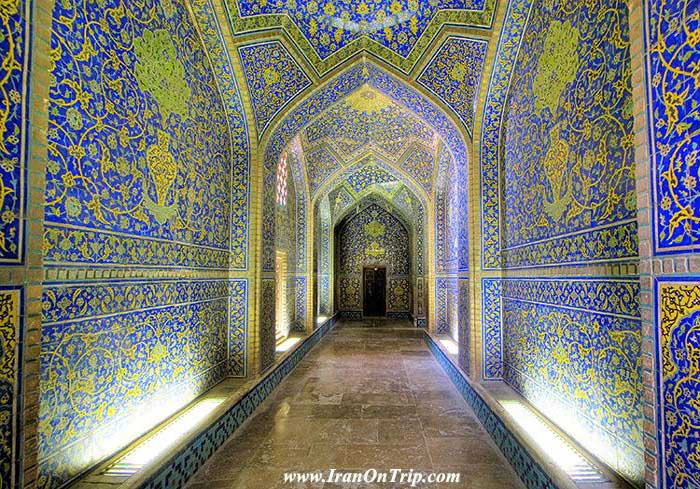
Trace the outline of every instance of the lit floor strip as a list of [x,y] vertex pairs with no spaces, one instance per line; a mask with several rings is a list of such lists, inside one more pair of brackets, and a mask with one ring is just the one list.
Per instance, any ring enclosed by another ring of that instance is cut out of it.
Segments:
[[552,460],[564,470],[573,481],[589,483],[596,482],[607,482],[608,480],[597,467],[593,465],[575,448],[563,437],[550,427],[541,417],[525,404],[519,401],[501,400],[500,403],[513,419]]
[[276,352],[285,352],[289,350],[296,344],[300,341],[301,338],[295,337],[290,337],[285,340],[276,346]]
[[450,354],[455,355],[459,354],[458,353],[458,346],[456,342],[454,340],[445,338],[439,340],[440,342]]
[[133,449],[128,452],[105,470],[104,475],[118,477],[128,477],[139,471],[182,439],[185,435],[199,424],[224,401],[224,398],[213,398],[201,400],[179,415]]

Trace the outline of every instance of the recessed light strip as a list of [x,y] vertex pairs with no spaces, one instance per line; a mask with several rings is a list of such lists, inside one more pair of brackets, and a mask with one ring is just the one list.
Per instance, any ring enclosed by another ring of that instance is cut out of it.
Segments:
[[103,475],[123,478],[128,477],[138,472],[181,440],[190,432],[199,425],[223,402],[225,398],[212,398],[201,400],[176,417],[152,435],[125,454],[104,471]]
[[546,423],[542,417],[521,401],[513,400],[501,400],[499,402],[512,418],[552,460],[576,482],[605,482],[609,481],[598,468],[592,464],[575,448],[569,442]]

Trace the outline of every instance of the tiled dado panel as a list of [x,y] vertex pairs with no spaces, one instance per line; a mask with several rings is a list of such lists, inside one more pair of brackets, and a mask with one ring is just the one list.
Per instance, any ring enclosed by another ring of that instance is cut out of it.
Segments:
[[327,321],[306,338],[301,345],[277,365],[257,384],[221,417],[173,456],[160,470],[140,487],[144,489],[174,489],[182,487],[220,446],[234,433],[279,384],[287,374],[291,372],[313,346],[321,340],[323,336],[331,330],[337,318],[333,317]]
[[692,68],[700,56],[697,37],[700,29],[700,16],[696,2],[692,0],[663,1],[655,0],[644,0],[645,10],[646,73],[650,159],[651,163],[652,213],[652,227],[653,249],[656,254],[679,253],[700,249],[700,227],[697,222],[700,217],[700,172],[700,107],[697,102],[700,96],[697,71]]
[[0,286],[0,481],[9,488],[14,488],[19,481],[20,459],[19,414],[21,394],[22,364],[23,325],[22,320],[23,310],[22,297],[23,291],[21,287],[8,287]]
[[655,285],[656,344],[658,399],[657,427],[658,431],[658,467],[661,487],[665,489],[700,487],[700,399],[698,395],[700,388],[700,281],[697,277],[691,278],[667,277],[657,279]]
[[231,279],[229,282],[229,319],[228,342],[228,354],[229,374],[238,377],[244,377],[247,372],[247,349],[248,327],[248,305],[249,301],[248,290],[248,281],[245,279]]
[[436,319],[435,331],[439,334],[449,334],[454,340],[458,337],[460,297],[460,292],[459,288],[460,280],[454,277],[439,277],[435,279],[435,288],[436,302],[435,309]]
[[[586,278],[576,279],[505,279],[501,281],[503,378],[546,415],[581,444],[631,481],[640,483],[644,476],[644,465],[642,435],[642,339],[639,303],[640,285],[637,279]],[[497,334],[497,328],[488,328],[487,334]],[[485,345],[497,342],[486,338]]]
[[26,201],[26,151],[29,97],[28,92],[30,51],[29,46],[30,32],[28,15],[30,0],[19,0],[3,6],[1,18],[3,36],[0,41],[0,265],[21,263],[23,259],[24,224]]
[[260,363],[259,367],[262,372],[274,364],[275,356],[276,309],[276,300],[275,279],[263,279],[261,283],[260,312]]
[[[56,487],[68,481],[97,462],[121,448],[184,405],[224,376],[228,369],[227,337],[240,337],[241,320],[233,309],[230,327],[228,321],[229,301],[241,311],[247,301],[244,284],[222,280],[123,281],[102,283],[46,283],[43,294],[43,314],[40,371],[39,454],[41,487]],[[245,349],[237,344],[235,350]]]
[[290,283],[293,288],[294,294],[294,317],[293,330],[304,333],[306,330],[307,308],[307,296],[306,277],[301,277],[297,276],[290,279]]

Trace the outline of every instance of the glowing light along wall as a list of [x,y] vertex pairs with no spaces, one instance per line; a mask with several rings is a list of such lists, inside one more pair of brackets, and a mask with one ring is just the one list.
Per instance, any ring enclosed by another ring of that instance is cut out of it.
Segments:
[[[572,436],[631,481],[639,484],[644,479],[640,293],[638,277],[620,270],[637,270],[637,233],[630,48],[627,3],[614,0],[605,0],[602,4],[512,0],[485,109],[482,163],[484,268],[508,271],[508,279],[483,279],[484,377],[504,379]],[[512,78],[507,94],[503,82],[511,72]],[[607,264],[591,272],[585,266]],[[567,267],[577,265],[580,276]],[[537,273],[523,270],[538,267]]]
[[[52,61],[48,132],[49,158],[46,175],[44,259],[48,277],[43,293],[39,441],[40,487],[57,487],[134,439],[227,374],[242,374],[247,294],[247,281],[227,278],[228,267],[246,267],[246,238],[230,224],[241,224],[238,187],[232,193],[232,178],[239,179],[247,166],[238,167],[242,149],[229,131],[236,98],[222,100],[211,62],[187,9],[181,2],[147,0],[143,2],[107,0],[97,9],[95,4],[55,2],[51,37]],[[217,34],[203,23],[205,36]],[[234,132],[245,135],[245,128],[239,125]],[[76,270],[69,275],[61,270],[68,267]],[[235,313],[229,326],[229,307]],[[227,343],[230,325],[232,342]]]
[[386,286],[387,316],[402,318],[410,318],[410,238],[409,233],[400,220],[377,203],[371,203],[359,212],[346,218],[338,227],[337,242],[337,258],[336,285],[338,310],[347,317],[361,318],[363,307],[363,266],[386,266]]
[[[299,254],[305,251],[298,248],[299,234],[304,229],[298,229],[298,212],[296,187],[291,168],[287,169],[278,174],[279,182],[277,188],[278,197],[275,212],[275,244],[276,258],[287,261],[283,264],[276,264],[275,278],[276,282],[276,303],[275,330],[286,337],[292,330],[305,330],[305,315],[303,318],[302,311],[296,311],[297,299],[297,287],[300,293],[304,292],[302,283],[297,284],[297,277]],[[288,160],[293,160],[294,156],[290,156]],[[280,274],[280,267],[285,271]],[[303,277],[300,278],[303,283]]]

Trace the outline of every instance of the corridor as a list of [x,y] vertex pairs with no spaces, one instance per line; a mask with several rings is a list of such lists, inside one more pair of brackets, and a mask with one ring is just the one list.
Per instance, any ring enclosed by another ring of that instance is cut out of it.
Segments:
[[317,345],[259,408],[253,417],[230,438],[193,477],[188,487],[192,489],[216,488],[341,487],[411,487],[405,484],[384,484],[284,483],[283,472],[321,472],[326,476],[329,470],[361,472],[368,470],[411,469],[428,473],[451,472],[460,474],[460,483],[447,483],[429,487],[495,489],[521,488],[522,484],[428,349],[422,338],[422,332],[401,321],[373,322],[341,322]]

